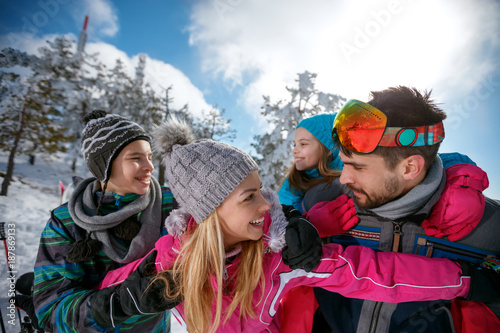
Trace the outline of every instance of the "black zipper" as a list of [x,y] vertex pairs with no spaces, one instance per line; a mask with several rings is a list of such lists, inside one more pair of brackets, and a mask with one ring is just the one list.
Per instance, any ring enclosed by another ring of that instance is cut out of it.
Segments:
[[375,333],[377,328],[378,320],[380,313],[381,307],[383,303],[381,302],[377,302],[374,309],[371,323],[369,331],[369,333]]
[[[467,250],[463,249],[459,249],[454,247],[443,244],[432,242],[420,236],[417,240],[417,246],[425,246],[428,248],[426,256],[431,257],[432,255],[433,249],[436,249],[445,251],[460,255],[471,257],[477,259],[485,260],[487,256],[483,255]],[[417,253],[419,252],[417,248]]]

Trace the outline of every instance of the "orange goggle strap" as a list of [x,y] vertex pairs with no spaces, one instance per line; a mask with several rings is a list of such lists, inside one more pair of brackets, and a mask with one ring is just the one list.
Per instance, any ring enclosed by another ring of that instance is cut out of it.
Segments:
[[339,112],[336,117],[333,126],[335,130],[334,135],[338,135],[342,145],[348,149],[356,152],[365,153],[369,153],[376,149],[377,146],[393,147],[410,146],[420,146],[433,145],[440,142],[444,139],[444,128],[442,122],[433,125],[412,127],[386,127],[387,117],[383,112],[368,104],[357,100],[349,100]]

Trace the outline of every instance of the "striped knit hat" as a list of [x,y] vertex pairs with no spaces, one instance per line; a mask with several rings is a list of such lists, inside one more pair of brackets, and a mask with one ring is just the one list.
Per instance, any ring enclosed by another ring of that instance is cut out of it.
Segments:
[[111,172],[111,166],[113,161],[123,148],[133,141],[138,140],[145,140],[151,143],[151,139],[146,133],[141,126],[119,115],[109,114],[102,110],[94,110],[89,115],[85,116],[83,120],[86,125],[82,133],[82,142],[81,149],[87,165],[92,174],[99,180],[105,182],[109,179]]
[[170,120],[156,127],[153,134],[155,149],[161,152],[166,168],[166,175],[173,194],[176,200],[194,219],[198,223],[203,222],[246,177],[253,171],[258,169],[256,162],[244,151],[227,144],[207,139],[194,141],[194,137],[189,126],[174,119]]

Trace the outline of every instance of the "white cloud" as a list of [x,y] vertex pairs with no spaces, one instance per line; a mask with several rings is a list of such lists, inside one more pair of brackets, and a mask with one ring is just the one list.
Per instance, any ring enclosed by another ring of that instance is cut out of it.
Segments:
[[496,55],[482,53],[484,49],[498,48],[498,39],[500,8],[498,3],[492,0],[479,2],[465,0],[459,1],[337,1],[321,0],[311,1],[291,0],[286,2],[257,0],[253,1],[214,0],[201,2],[194,6],[191,17],[190,42],[199,49],[205,71],[237,85],[244,84],[245,90],[242,99],[251,113],[258,117],[255,106],[262,103],[262,94],[283,97],[285,85],[293,85],[297,74],[306,70],[318,74],[317,88],[327,92],[338,93],[348,98],[368,99],[369,91],[396,85],[410,85],[422,89],[432,89],[445,99],[450,99],[473,90],[495,67]]
[[102,42],[98,42],[94,43],[87,43],[85,46],[85,53],[90,54],[99,53],[98,57],[101,62],[109,69],[114,67],[118,58],[125,63],[123,64],[129,69],[127,74],[132,75],[134,72],[130,60],[128,56],[125,52],[120,50],[113,45]]

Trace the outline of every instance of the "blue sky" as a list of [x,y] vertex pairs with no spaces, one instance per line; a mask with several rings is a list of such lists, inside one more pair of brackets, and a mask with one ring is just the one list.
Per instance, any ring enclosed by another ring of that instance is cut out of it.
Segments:
[[500,200],[500,149],[498,145],[500,92],[500,2],[492,0],[476,1],[471,0],[371,1],[290,0],[286,2],[273,0],[210,0],[166,1],[52,0],[14,1],[0,0],[0,47],[11,46],[32,52],[59,33],[76,39],[83,25],[85,15],[89,15],[87,53],[99,52],[101,60],[112,66],[116,58],[121,58],[132,73],[140,53],[147,54],[147,78],[159,91],[173,84],[174,107],[181,107],[188,102],[192,112],[207,111],[212,104],[225,109],[237,133],[236,146],[249,151],[253,135],[262,133],[267,124],[259,118],[263,95],[269,95],[273,101],[289,97],[285,87],[295,85],[296,74],[308,71],[317,74],[316,87],[321,91],[339,94],[347,98],[368,99],[369,91],[382,89],[396,85],[408,85],[433,91],[433,95],[447,113],[446,134],[441,150],[465,152],[489,174],[490,187],[485,193]]

